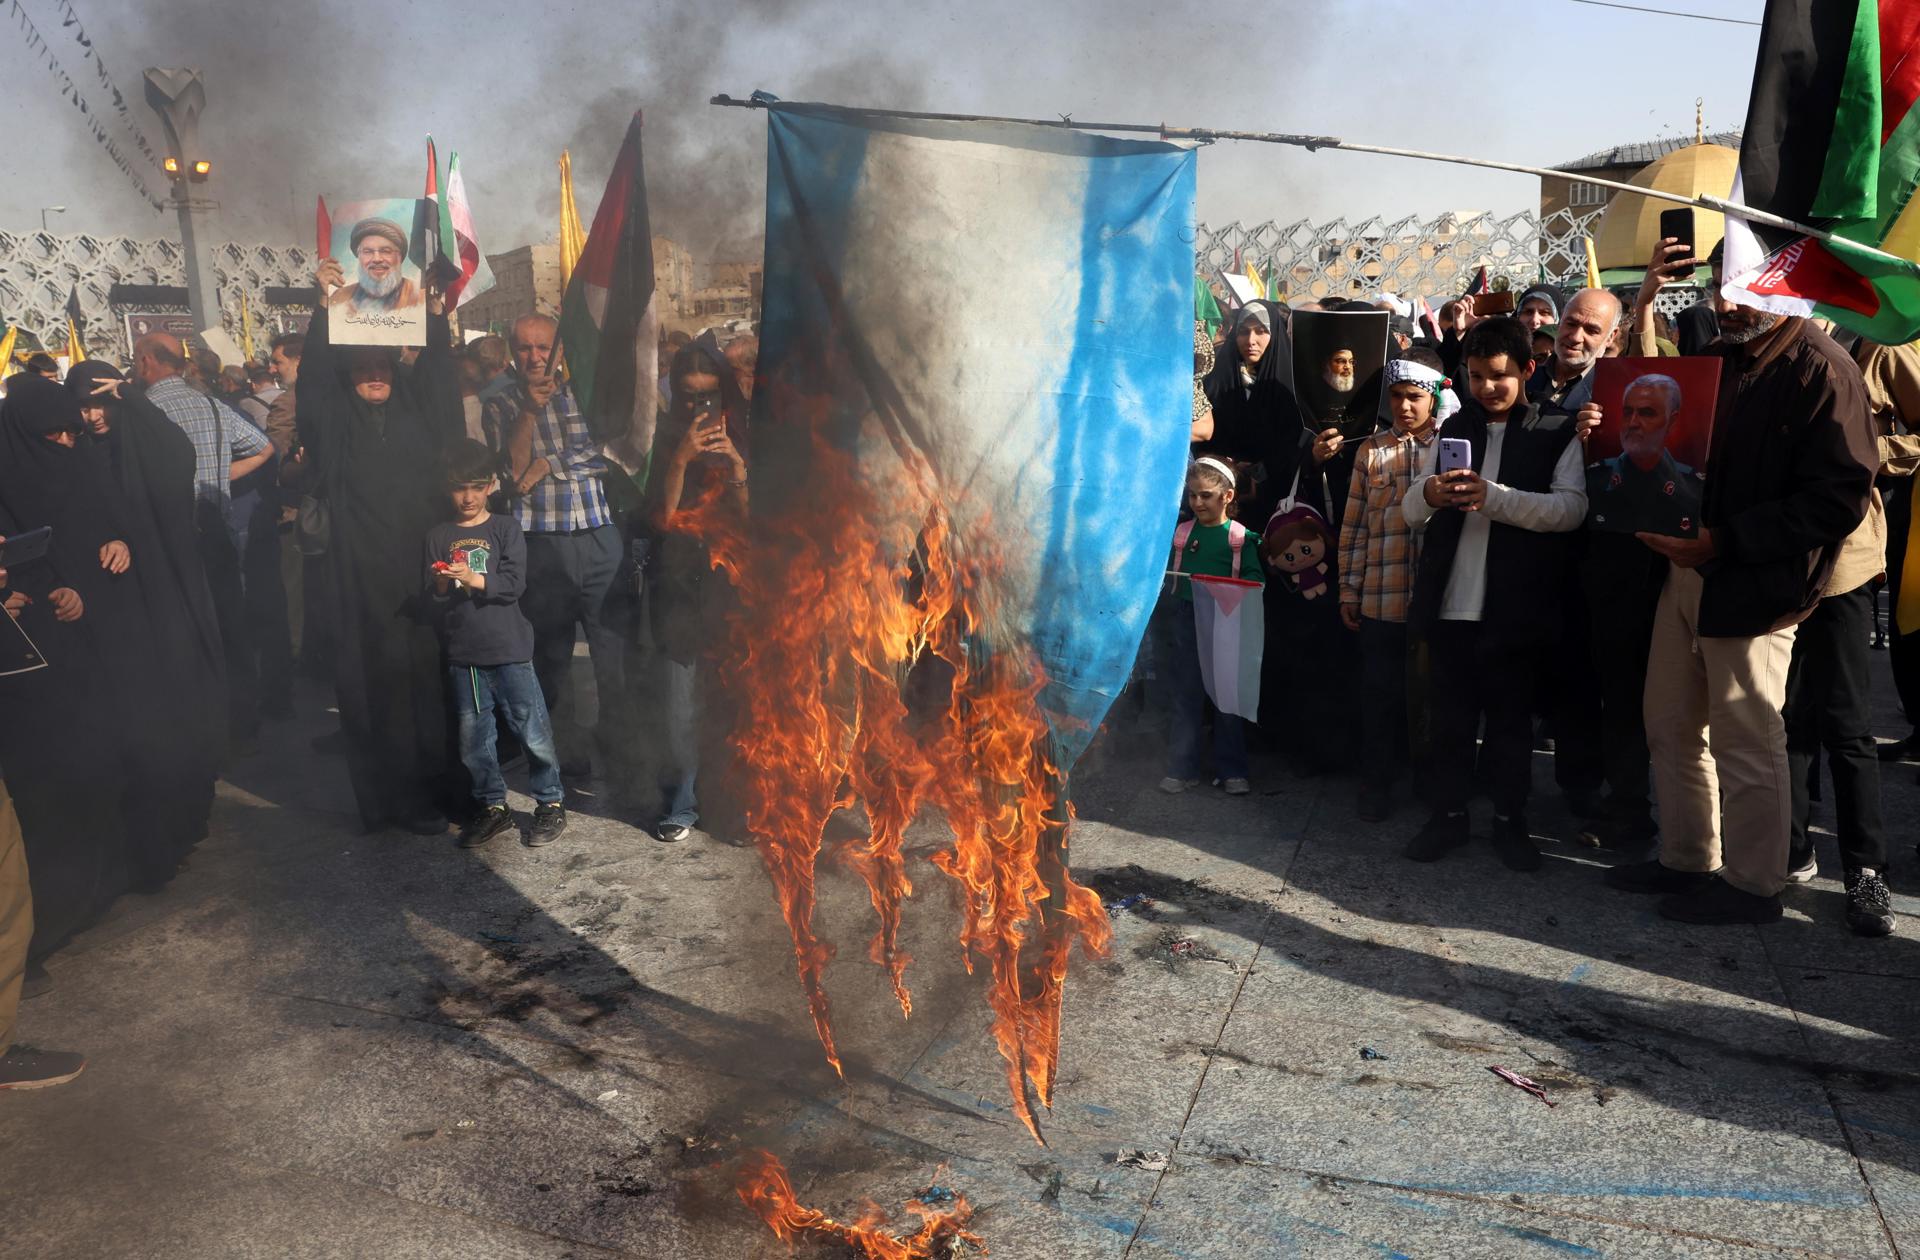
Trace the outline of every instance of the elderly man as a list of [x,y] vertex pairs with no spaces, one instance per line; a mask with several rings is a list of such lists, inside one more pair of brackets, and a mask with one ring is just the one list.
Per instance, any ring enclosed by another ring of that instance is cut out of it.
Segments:
[[1658,907],[1664,917],[1697,924],[1764,923],[1781,917],[1779,893],[1787,881],[1794,798],[1783,714],[1796,629],[1812,613],[1834,575],[1842,543],[1866,518],[1877,460],[1864,381],[1851,359],[1811,322],[1738,305],[1721,294],[1718,249],[1712,285],[1721,333],[1712,348],[1722,360],[1719,413],[1697,537],[1677,538],[1641,532],[1641,541],[1670,560],[1651,643],[1644,708],[1661,816],[1659,857],[1610,869],[1607,882],[1626,891],[1667,894]]
[[1646,374],[1634,380],[1623,393],[1621,425],[1622,455],[1588,467],[1589,528],[1613,532],[1650,532],[1691,538],[1697,531],[1701,499],[1699,481],[1692,469],[1678,463],[1667,448],[1668,435],[1683,400],[1678,382],[1662,374]]
[[264,434],[231,408],[190,388],[182,376],[189,361],[178,338],[166,333],[151,333],[135,342],[133,376],[151,401],[192,440],[195,453],[196,522],[202,559],[227,657],[231,733],[239,752],[251,752],[258,728],[258,687],[241,573],[238,532],[231,521],[231,484],[269,462],[273,448]]
[[341,286],[327,300],[330,306],[346,305],[356,314],[383,314],[422,305],[423,295],[418,285],[404,276],[402,270],[408,247],[407,234],[398,224],[386,219],[368,218],[357,223],[350,234],[349,243],[358,268],[356,283]]
[[[605,746],[616,752],[627,742],[621,733],[626,712],[623,634],[609,619],[607,604],[623,559],[623,543],[607,500],[604,482],[609,466],[568,388],[551,373],[557,323],[549,316],[530,314],[515,320],[509,339],[518,377],[486,401],[482,418],[488,444],[502,454],[508,475],[503,482],[527,542],[526,588],[521,605],[536,633],[533,664],[558,732],[566,710],[567,674],[579,628],[585,631],[594,671]],[[577,776],[586,769],[577,753],[563,759],[563,768]]]

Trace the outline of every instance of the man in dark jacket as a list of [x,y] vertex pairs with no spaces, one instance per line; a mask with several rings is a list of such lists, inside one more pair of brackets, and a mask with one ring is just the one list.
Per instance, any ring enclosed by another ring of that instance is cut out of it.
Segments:
[[[1640,540],[1672,561],[1656,614],[1645,695],[1645,717],[1662,820],[1658,858],[1611,869],[1607,882],[1626,891],[1668,893],[1658,907],[1664,917],[1706,925],[1778,920],[1788,864],[1791,788],[1782,712],[1795,629],[1817,604],[1843,541],[1865,517],[1877,458],[1862,375],[1845,352],[1810,322],[1733,304],[1715,296],[1721,336],[1710,348],[1723,362],[1699,533],[1692,539],[1639,534]],[[1717,263],[1712,292],[1721,293]]]

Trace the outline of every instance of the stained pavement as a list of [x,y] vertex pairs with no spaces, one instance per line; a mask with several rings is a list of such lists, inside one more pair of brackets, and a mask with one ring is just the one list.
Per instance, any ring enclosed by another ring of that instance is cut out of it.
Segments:
[[[475,855],[411,835],[355,835],[342,764],[305,752],[322,716],[285,728],[220,791],[214,835],[162,895],[131,898],[52,965],[56,989],[22,1008],[22,1038],[90,1054],[87,1073],[65,1088],[0,1097],[0,1248],[17,1257],[779,1257],[787,1253],[731,1192],[732,1156],[758,1145],[785,1160],[804,1204],[845,1216],[869,1198],[891,1209],[933,1183],[965,1192],[994,1256],[1172,1260],[1282,1256],[1892,1256],[1920,1251],[1920,925],[1913,862],[1894,874],[1902,934],[1882,942],[1850,937],[1833,879],[1791,893],[1787,920],[1762,929],[1686,929],[1599,885],[1606,854],[1555,842],[1539,875],[1507,873],[1483,842],[1432,868],[1396,856],[1419,819],[1407,808],[1379,827],[1352,819],[1350,780],[1308,780],[1259,764],[1252,798],[1160,796],[1148,741],[1103,735],[1077,779],[1073,865],[1110,900],[1143,891],[1152,902],[1116,913],[1110,957],[1076,960],[1068,985],[1065,1047],[1044,1149],[1012,1117],[979,983],[960,968],[951,883],[924,860],[940,832],[920,829],[905,931],[917,1009],[905,1020],[865,956],[872,915],[852,875],[825,875],[821,920],[841,950],[828,979],[848,1079],[836,1081],[813,1040],[770,887],[754,853],[701,838],[667,847],[620,821],[577,810],[565,840],[539,852],[501,841]],[[1895,853],[1911,859],[1920,789],[1909,766],[1885,780]],[[1497,1064],[1544,1085],[1551,1108],[1487,1071]],[[1126,1147],[1166,1153],[1164,1172],[1117,1165]],[[1543,807],[1535,830],[1571,837],[1565,815]]]

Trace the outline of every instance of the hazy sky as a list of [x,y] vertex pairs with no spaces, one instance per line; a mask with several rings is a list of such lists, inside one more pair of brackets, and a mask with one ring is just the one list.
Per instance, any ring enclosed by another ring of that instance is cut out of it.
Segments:
[[[209,99],[202,135],[215,166],[216,240],[309,243],[313,200],[414,194],[422,185],[424,134],[462,155],[483,247],[492,252],[553,235],[558,151],[572,146],[582,215],[589,220],[629,111],[646,109],[648,178],[657,229],[690,241],[698,251],[741,254],[758,229],[764,165],[764,116],[705,104],[717,92],[954,111],[1291,131],[1550,166],[1611,144],[1692,132],[1695,97],[1704,97],[1709,131],[1743,119],[1759,28],[1611,10],[1563,0],[1283,0],[1209,6],[1154,0],[990,0],[919,7],[812,0],[692,3],[601,0],[258,4],[213,0],[70,0],[151,142],[161,144],[159,119],[143,104],[141,70],[149,65],[202,67]],[[1209,223],[1521,208],[1537,202],[1537,180],[1464,167],[1223,143],[1201,155],[1198,210]],[[149,210],[96,143],[11,19],[0,24],[0,80],[8,83],[0,229],[37,230],[40,206],[66,204],[55,231],[152,236],[173,232],[173,218]],[[125,151],[133,149],[53,0],[19,0]],[[1757,20],[1762,0],[1639,0],[1651,5]]]

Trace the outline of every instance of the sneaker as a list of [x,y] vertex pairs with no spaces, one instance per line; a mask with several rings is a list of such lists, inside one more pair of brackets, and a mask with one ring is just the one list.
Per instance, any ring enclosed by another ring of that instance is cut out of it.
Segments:
[[1199,779],[1185,779],[1172,776],[1162,778],[1158,785],[1160,791],[1170,794],[1180,794],[1199,784]]
[[567,820],[565,809],[559,802],[537,804],[530,829],[523,842],[529,847],[540,847],[553,843],[566,830]]
[[671,822],[658,824],[655,834],[657,839],[665,843],[678,843],[688,838],[692,829],[688,826]]
[[1656,858],[1617,865],[1606,870],[1604,878],[1607,885],[1617,890],[1633,893],[1685,895],[1698,892],[1717,881],[1717,872],[1703,873],[1683,872],[1666,867]]
[[1510,817],[1495,816],[1491,836],[1492,845],[1500,862],[1511,870],[1526,872],[1538,871],[1542,865],[1542,858],[1524,816],[1517,813]]
[[68,1052],[43,1051],[15,1042],[0,1059],[0,1090],[29,1090],[55,1086],[69,1082],[79,1075],[86,1065],[84,1055]]
[[498,836],[514,829],[515,825],[511,812],[505,804],[485,806],[461,829],[458,841],[459,847],[469,849],[483,846]]
[[1804,855],[1789,854],[1789,869],[1786,875],[1787,882],[1794,884],[1805,884],[1811,882],[1817,875],[1817,862],[1815,853],[1810,848]]
[[1879,760],[1883,762],[1895,763],[1900,762],[1908,763],[1920,761],[1920,744],[1913,735],[1905,739],[1893,742],[1879,744],[1876,750]]
[[1880,874],[1872,867],[1846,872],[1845,880],[1847,903],[1846,919],[1851,930],[1860,936],[1877,937],[1893,934],[1896,922],[1891,908],[1890,893]]
[[1463,845],[1469,840],[1469,819],[1465,811],[1447,813],[1435,812],[1406,846],[1403,855],[1411,861],[1430,862],[1438,860],[1454,849]]
[[1248,779],[1239,777],[1225,778],[1221,785],[1226,794],[1234,796],[1242,796],[1250,793],[1250,784]]
[[1761,896],[1742,891],[1717,876],[1696,892],[1670,895],[1662,899],[1656,908],[1662,917],[1685,923],[1714,926],[1769,923],[1781,919],[1782,907],[1778,896]]

